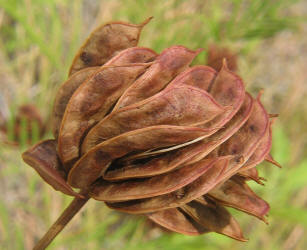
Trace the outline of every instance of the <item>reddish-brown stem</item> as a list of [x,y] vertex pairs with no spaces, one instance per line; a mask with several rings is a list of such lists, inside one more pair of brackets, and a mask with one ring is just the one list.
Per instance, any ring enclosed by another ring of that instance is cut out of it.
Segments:
[[73,201],[70,204],[63,212],[61,215],[49,229],[45,234],[39,241],[33,249],[34,250],[38,250],[45,249],[53,240],[64,228],[68,223],[80,210],[86,203],[89,199],[85,193],[86,192],[83,192],[79,193],[85,196],[85,198],[81,198],[75,197]]

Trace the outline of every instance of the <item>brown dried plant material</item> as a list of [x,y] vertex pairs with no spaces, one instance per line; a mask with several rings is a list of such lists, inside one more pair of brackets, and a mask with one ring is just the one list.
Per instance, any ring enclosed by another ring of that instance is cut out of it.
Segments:
[[107,66],[103,67],[98,71],[89,79],[78,87],[69,101],[62,120],[58,141],[58,145],[59,155],[66,168],[69,163],[79,157],[79,149],[80,141],[84,133],[92,126],[104,117],[104,116],[114,104],[127,87],[133,83],[136,78],[145,71],[149,64],[145,63],[141,64],[132,63],[132,64],[120,66]]
[[[54,104],[53,112],[52,117],[52,122],[53,133],[56,139],[58,137],[59,131],[66,107],[69,101],[73,94],[79,87],[82,83],[88,81],[90,77],[100,69],[99,67],[88,67],[73,74],[67,81],[63,83],[58,91]],[[137,63],[141,63],[153,60],[157,55],[153,50],[146,48],[138,47],[135,47],[124,50],[103,65],[106,66],[119,66],[129,64]]]
[[[149,212],[160,210],[160,208],[168,208],[180,205],[207,193],[211,189],[226,179],[229,178],[239,170],[254,152],[261,138],[265,132],[268,125],[268,118],[267,114],[258,100],[255,101],[251,115],[247,121],[236,134],[235,134],[223,144],[216,148],[218,156],[222,156],[237,155],[241,156],[244,160],[234,160],[230,162],[220,161],[211,169],[207,173],[188,185],[178,193],[181,193],[180,199],[177,199],[177,193],[175,192],[168,194],[142,200],[143,201],[138,200],[131,202],[120,204],[121,211],[129,212],[132,211],[133,213],[140,212]],[[175,178],[173,182],[177,182]]]
[[249,186],[245,183],[244,179],[239,177],[235,176],[213,189],[207,194],[219,203],[222,205],[232,207],[252,215],[257,217],[262,220],[266,222],[264,215],[266,215],[269,209],[268,203],[263,200],[253,192]]
[[188,67],[193,60],[202,50],[202,49],[194,51],[188,49],[182,46],[174,46],[164,50],[156,59],[149,69],[125,92],[123,94],[119,100],[114,108],[114,111],[125,106],[135,103],[151,96],[155,94],[161,90],[178,74]]
[[137,25],[123,22],[112,22],[102,25],[92,32],[80,49],[73,60],[72,64],[69,71],[69,75],[70,75],[84,68],[103,65],[105,63],[118,52],[124,49],[136,46],[138,42],[141,32],[143,28],[152,18],[150,17],[142,23]]
[[213,159],[211,161],[202,160],[196,163],[203,167],[206,167],[206,172],[198,178],[192,182],[185,186],[170,193],[149,198],[128,201],[112,203],[107,203],[108,206],[112,208],[120,211],[129,213],[134,214],[141,214],[148,213],[181,206],[203,195],[216,185],[215,180],[217,180],[220,175],[228,166],[230,162],[229,157],[225,157],[221,158]]
[[56,150],[57,141],[53,140],[45,140],[35,145],[24,153],[23,153],[22,157],[25,162],[34,168],[41,177],[56,190],[60,191],[68,195],[80,197],[80,195],[74,191],[66,182],[66,173],[58,158]]
[[191,202],[181,207],[181,209],[185,212],[199,224],[204,226],[211,231],[225,235],[240,241],[248,241],[244,237],[239,224],[224,207],[209,201],[206,199],[202,199],[200,203],[198,199]]
[[[120,109],[116,112],[113,112],[95,126],[87,135],[83,143],[83,152],[86,152],[94,146],[102,142],[103,141],[129,131],[141,128],[157,125],[164,124],[188,126],[199,126],[211,120],[226,110],[220,105],[205,91],[189,86],[181,85],[181,86],[168,89],[159,93],[136,104]],[[190,105],[191,98],[195,101],[195,105]],[[152,115],[154,114],[159,114],[159,116]]]
[[272,131],[271,126],[272,124],[270,123],[265,132],[265,134],[262,138],[257,148],[253,154],[242,168],[242,171],[250,169],[262,162],[269,153],[271,149],[272,143]]
[[249,117],[251,113],[253,103],[251,95],[246,95],[245,101],[236,115],[224,128],[219,130],[218,132],[207,138],[178,150],[167,153],[141,164],[126,163],[122,168],[109,171],[104,174],[104,179],[109,180],[116,180],[134,178],[144,177],[161,174],[172,170],[189,161],[191,163],[196,162],[208,155],[211,151],[231,137],[246,121]]
[[53,112],[51,121],[52,123],[52,131],[55,138],[57,139],[59,133],[60,127],[66,107],[71,97],[76,90],[82,83],[99,69],[99,67],[89,67],[75,73],[65,82],[61,85],[59,90],[58,91],[55,99],[54,104]]
[[216,161],[216,159],[208,159],[192,164],[187,165],[180,168],[169,173],[148,178],[141,182],[141,184],[138,184],[138,180],[128,180],[124,182],[112,183],[105,181],[100,181],[95,184],[91,189],[90,194],[94,199],[104,201],[110,201],[108,202],[131,200],[144,198],[151,197],[168,193],[172,192],[192,182],[205,173],[213,164],[211,163]]
[[155,126],[139,129],[125,133],[101,143],[94,147],[79,159],[71,170],[68,177],[68,181],[73,187],[80,188],[84,188],[90,185],[105,172],[110,165],[112,161],[123,156],[136,151],[146,151],[155,148],[162,148],[171,146],[194,140],[194,139],[205,136],[209,136],[212,132],[212,130],[202,129],[194,127],[175,126],[167,125],[161,125],[159,126]]
[[254,166],[254,168],[244,169],[246,170],[241,170],[238,174],[238,176],[242,176],[243,177],[247,180],[252,180],[258,183],[259,184],[264,185],[263,181],[267,180],[265,179],[264,178],[259,176],[258,171]]
[[210,232],[210,230],[194,221],[186,215],[180,210],[176,208],[172,208],[174,209],[167,209],[147,215],[149,216],[147,217],[156,223],[172,231],[183,234],[193,236],[202,234]]
[[180,74],[171,82],[166,86],[166,89],[173,87],[175,85],[177,86],[182,84],[189,85],[208,91],[215,78],[217,74],[217,72],[213,69],[209,67],[201,65],[197,65],[190,68],[186,70]]
[[[110,208],[128,213],[144,215],[156,223],[172,231],[189,235],[197,235],[210,232],[220,233],[240,241],[246,241],[238,223],[224,207],[233,207],[256,217],[264,221],[269,209],[269,204],[256,195],[246,183],[250,180],[254,180],[261,184],[262,178],[258,176],[256,166],[264,160],[277,164],[270,154],[272,135],[270,117],[260,102],[260,94],[255,100],[245,89],[243,80],[229,69],[225,59],[218,71],[203,65],[188,67],[201,50],[192,50],[178,45],[164,49],[159,56],[149,48],[136,47],[138,38],[145,21],[142,25],[133,25],[119,22],[107,24],[95,30],[78,53],[73,63],[69,79],[61,86],[56,98],[53,111],[53,132],[56,140],[43,141],[35,145],[23,154],[24,161],[32,166],[49,185],[65,194],[75,196],[74,200],[40,241],[34,249],[44,249],[90,198],[105,202]],[[72,188],[80,188],[80,193],[76,194]]]

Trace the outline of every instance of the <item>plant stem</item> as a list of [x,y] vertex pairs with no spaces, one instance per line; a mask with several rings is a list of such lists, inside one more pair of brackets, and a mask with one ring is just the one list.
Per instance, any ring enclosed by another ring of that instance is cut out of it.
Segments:
[[38,250],[45,249],[53,240],[64,228],[68,223],[80,210],[86,203],[89,199],[89,197],[84,193],[86,192],[81,192],[79,193],[85,196],[84,198],[75,197],[69,205],[63,212],[61,215],[49,229],[45,234],[39,241],[33,249],[34,250]]

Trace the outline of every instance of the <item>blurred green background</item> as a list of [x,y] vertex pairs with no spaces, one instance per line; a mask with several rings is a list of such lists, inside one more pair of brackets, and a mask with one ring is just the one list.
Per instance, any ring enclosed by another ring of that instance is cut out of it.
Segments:
[[164,249],[169,250],[210,249],[307,249],[306,231],[307,227],[307,128],[307,70],[306,66],[307,48],[307,2],[297,0],[192,0],[188,1],[178,0],[161,1],[129,0],[124,1],[116,0],[0,0],[0,122],[4,128],[0,137],[0,249],[30,249],[58,216],[71,199],[54,190],[40,180],[38,175],[21,160],[20,154],[28,145],[36,142],[39,138],[38,126],[34,124],[30,134],[23,119],[19,123],[19,135],[16,139],[16,129],[18,106],[26,104],[33,104],[38,108],[43,120],[47,125],[44,138],[51,138],[48,121],[54,97],[59,85],[66,79],[71,60],[84,39],[99,24],[113,20],[120,20],[138,23],[151,16],[155,17],[145,28],[140,40],[140,45],[151,47],[159,52],[170,45],[181,44],[193,49],[201,47],[205,49],[196,59],[197,64],[206,64],[206,49],[212,44],[229,48],[238,58],[238,72],[244,80],[248,90],[255,95],[260,89],[264,89],[262,100],[267,109],[272,113],[280,113],[279,118],[274,125],[273,157],[284,166],[281,170],[265,163],[259,168],[261,175],[267,179],[265,186],[251,183],[256,192],[270,203],[269,226],[254,218],[232,210],[249,241],[244,244],[213,233],[197,237],[191,237],[174,234],[163,233],[159,228],[155,228],[142,218],[123,215],[108,209],[101,203],[91,200],[56,239],[49,249]]

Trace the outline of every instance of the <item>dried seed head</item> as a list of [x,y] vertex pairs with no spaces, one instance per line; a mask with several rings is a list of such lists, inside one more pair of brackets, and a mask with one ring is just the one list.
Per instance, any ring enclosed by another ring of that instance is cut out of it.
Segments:
[[[243,81],[239,76],[231,71],[233,61],[224,59],[217,71],[210,67],[201,65],[188,67],[200,50],[193,51],[182,46],[171,46],[158,55],[149,48],[136,47],[141,30],[149,19],[140,25],[136,25],[119,22],[110,23],[100,27],[93,32],[77,54],[70,69],[70,77],[60,88],[55,100],[52,123],[55,140],[42,141],[23,154],[24,160],[35,169],[44,180],[57,190],[69,195],[78,196],[71,187],[83,189],[82,196],[106,202],[110,208],[133,214],[144,214],[153,221],[170,230],[189,235],[196,235],[209,232],[217,232],[241,241],[246,241],[238,224],[224,207],[233,207],[265,221],[264,216],[268,213],[269,205],[254,193],[247,184],[248,179],[262,183],[255,166],[265,160],[278,165],[269,154],[272,142],[271,117],[276,117],[267,113],[260,101],[260,95],[255,99],[246,92]],[[74,213],[79,210],[75,207],[81,199],[77,198],[71,206]],[[50,240],[49,233],[55,236],[53,228],[47,235]],[[70,216],[67,209],[63,216]],[[213,56],[212,48],[208,55]]]

